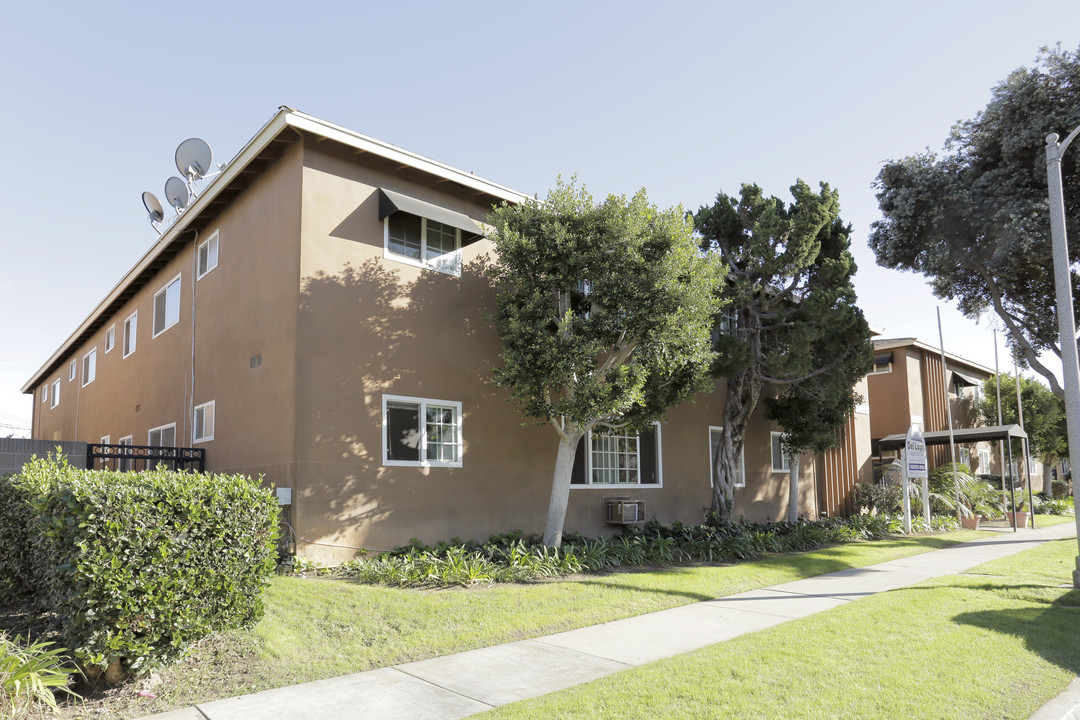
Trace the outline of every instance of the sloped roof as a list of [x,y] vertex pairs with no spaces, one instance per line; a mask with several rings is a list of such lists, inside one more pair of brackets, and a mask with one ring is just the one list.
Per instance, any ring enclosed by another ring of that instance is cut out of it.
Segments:
[[358,154],[370,153],[431,176],[443,182],[450,182],[500,200],[517,203],[525,201],[529,196],[434,160],[314,117],[282,105],[271,118],[206,187],[192,204],[158,239],[50,357],[21,388],[22,393],[29,393],[66,362],[91,334],[97,331],[114,312],[148,282],[160,268],[179,252],[190,239],[182,236],[202,217],[213,213],[227,205],[304,133],[352,147]]
[[[941,349],[912,337],[904,338],[872,338],[875,352],[898,349],[906,347],[914,347],[938,356],[941,354]],[[946,350],[945,355],[950,369],[954,369],[954,366],[963,366],[974,370],[981,374],[992,376],[996,374],[994,370],[978,362]]]

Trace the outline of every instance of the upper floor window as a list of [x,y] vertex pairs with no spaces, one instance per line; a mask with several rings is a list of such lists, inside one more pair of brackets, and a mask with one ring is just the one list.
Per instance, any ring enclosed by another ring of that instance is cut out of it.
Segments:
[[772,471],[776,473],[786,472],[790,472],[790,454],[784,449],[783,444],[786,434],[778,432],[770,432],[771,438]]
[[126,357],[136,351],[137,327],[138,314],[136,310],[124,321],[123,342],[123,357]]
[[41,402],[44,403],[48,401],[49,397],[49,384],[47,383],[42,386],[40,396],[41,394]]
[[478,225],[465,215],[391,191],[380,189],[380,217],[384,222],[384,255],[389,258],[432,269],[449,274],[460,275],[461,269],[460,248],[482,235]]
[[60,380],[58,377],[52,384],[52,395],[51,408],[54,408],[58,406],[60,401]]
[[74,381],[76,377],[77,371],[77,360],[73,358],[69,364],[68,381]]
[[82,367],[82,386],[85,386],[94,381],[96,377],[96,347],[83,356]]
[[874,357],[874,365],[870,372],[872,374],[890,373],[892,370],[893,354],[891,351],[886,353],[877,353]]
[[198,245],[197,252],[197,279],[200,279],[217,267],[218,259],[219,231],[215,231],[208,239]]
[[383,424],[384,432],[383,465],[393,465],[461,467],[462,461],[461,403],[457,402],[383,395]]
[[115,345],[115,325],[108,327],[105,336],[105,354],[111,351]]
[[181,275],[178,275],[154,295],[153,337],[156,337],[179,321],[180,303]]

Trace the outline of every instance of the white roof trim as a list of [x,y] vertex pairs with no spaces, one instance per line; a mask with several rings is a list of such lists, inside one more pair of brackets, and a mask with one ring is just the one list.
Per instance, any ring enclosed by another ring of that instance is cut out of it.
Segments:
[[123,277],[65,341],[21,388],[21,393],[29,393],[42,382],[48,368],[62,356],[70,351],[77,341],[131,282],[141,275],[158,256],[185,231],[191,223],[220,192],[288,126],[336,141],[359,150],[375,154],[478,191],[518,204],[531,198],[526,195],[449,166],[294,110],[283,105],[278,111],[234,157],[225,168],[202,192],[194,202]]
[[[881,340],[873,339],[874,351],[895,349],[912,346],[916,347],[940,357],[941,349],[914,338],[901,338],[903,339]],[[988,374],[992,376],[996,374],[994,370],[982,364],[946,350],[945,355],[948,360],[957,364],[961,364]]]

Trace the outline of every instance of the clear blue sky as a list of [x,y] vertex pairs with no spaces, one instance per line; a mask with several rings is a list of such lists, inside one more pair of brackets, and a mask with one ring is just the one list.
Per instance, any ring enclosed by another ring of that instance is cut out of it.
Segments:
[[[991,87],[1019,66],[1032,63],[1041,45],[1080,46],[1080,2],[727,2],[363,3],[219,2],[210,3],[18,3],[6,9],[0,35],[5,110],[0,115],[5,160],[0,185],[0,434],[31,417],[31,401],[18,390],[156,239],[139,200],[144,189],[161,195],[179,141],[201,136],[213,146],[217,162],[230,159],[282,103],[531,194],[543,195],[559,175],[578,174],[594,194],[631,193],[644,186],[657,204],[696,208],[751,181],[781,196],[797,177],[839,189],[844,218],[854,226],[858,294],[869,319],[890,337],[915,336],[936,343],[935,300],[921,278],[877,268],[865,243],[869,226],[879,216],[871,184],[883,162],[941,145],[952,125],[985,107]],[[992,366],[993,350],[989,322],[976,326],[942,303],[947,348]]]

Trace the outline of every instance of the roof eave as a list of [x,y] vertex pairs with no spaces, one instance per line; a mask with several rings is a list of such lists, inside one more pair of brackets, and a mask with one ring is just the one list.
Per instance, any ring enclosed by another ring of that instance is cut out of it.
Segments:
[[529,196],[444,164],[300,112],[282,105],[275,114],[229,162],[218,176],[203,191],[194,202],[122,278],[67,339],[31,377],[21,388],[22,393],[31,393],[64,355],[68,354],[98,318],[170,245],[178,240],[200,214],[287,127],[315,134],[346,145],[363,152],[370,152],[482,193],[514,203],[530,200]]

